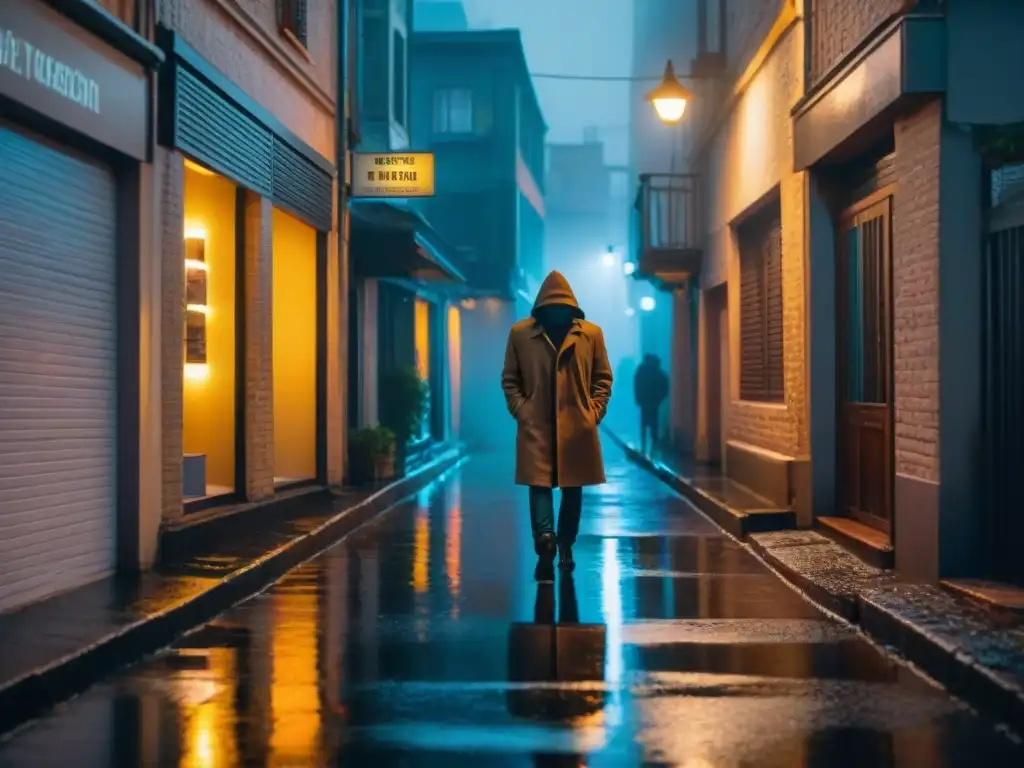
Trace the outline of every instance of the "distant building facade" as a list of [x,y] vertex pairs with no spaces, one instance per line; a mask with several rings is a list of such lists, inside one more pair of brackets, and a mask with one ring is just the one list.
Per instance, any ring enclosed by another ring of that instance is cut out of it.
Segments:
[[[349,419],[354,426],[366,428],[389,422],[386,377],[412,367],[429,384],[431,396],[427,417],[405,450],[413,453],[449,436],[452,424],[449,406],[449,304],[446,287],[461,280],[461,275],[450,266],[448,248],[410,200],[402,198],[351,199],[351,284],[349,290]],[[354,152],[362,153],[401,152],[410,150],[414,118],[412,111],[411,57],[414,11],[413,0],[363,0],[355,4],[350,44],[355,83],[351,126]]]
[[464,6],[461,0],[415,0],[414,9],[414,26],[417,32],[442,32],[465,31],[469,30],[469,24]]
[[415,147],[435,153],[436,195],[423,201],[419,209],[457,253],[455,263],[466,279],[462,309],[462,392],[474,392],[474,403],[464,402],[461,420],[463,436],[481,445],[497,440],[494,413],[504,412],[494,372],[500,370],[505,332],[515,320],[525,316],[543,276],[545,209],[543,178],[546,125],[532,83],[518,29],[452,32],[416,32],[413,41],[413,135]]

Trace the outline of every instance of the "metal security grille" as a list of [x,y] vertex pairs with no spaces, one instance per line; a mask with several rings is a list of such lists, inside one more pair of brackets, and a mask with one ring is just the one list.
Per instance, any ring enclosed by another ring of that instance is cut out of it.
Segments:
[[107,575],[114,569],[116,497],[116,377],[117,339],[116,316],[115,182],[111,170],[0,124],[0,324],[0,612]]
[[740,396],[742,400],[780,402],[784,399],[782,261],[781,215],[776,203],[767,211],[759,213],[739,227],[740,263]]
[[1024,560],[1020,556],[1019,546],[1024,537],[1024,489],[1019,476],[1024,463],[1024,225],[990,234],[986,267],[985,322],[985,371],[986,459],[989,516],[991,527],[992,560],[996,578],[1024,585]]

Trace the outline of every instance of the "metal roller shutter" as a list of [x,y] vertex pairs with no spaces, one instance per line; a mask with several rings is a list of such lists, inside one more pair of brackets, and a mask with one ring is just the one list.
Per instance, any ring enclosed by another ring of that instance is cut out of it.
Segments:
[[112,573],[115,561],[116,408],[115,179],[109,169],[0,125],[0,612]]

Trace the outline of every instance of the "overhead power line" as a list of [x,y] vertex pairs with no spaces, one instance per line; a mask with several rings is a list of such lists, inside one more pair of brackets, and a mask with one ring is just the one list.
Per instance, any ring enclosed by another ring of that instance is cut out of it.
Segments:
[[543,79],[606,82],[637,82],[660,81],[663,76],[651,77],[609,76],[592,76],[546,73],[531,73],[532,78]]
[[[532,78],[543,79],[575,81],[612,82],[658,82],[663,79],[664,75],[652,76],[599,76],[577,75],[554,73],[530,73]],[[698,80],[703,78],[684,73],[675,75],[679,80]]]

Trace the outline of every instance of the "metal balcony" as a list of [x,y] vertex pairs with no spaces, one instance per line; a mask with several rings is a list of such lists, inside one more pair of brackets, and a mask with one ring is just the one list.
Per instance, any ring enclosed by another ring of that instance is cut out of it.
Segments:
[[642,174],[633,213],[633,251],[636,267],[633,277],[646,280],[662,289],[669,290],[682,285],[700,271],[702,251],[700,243],[697,190],[697,176],[690,174]]

